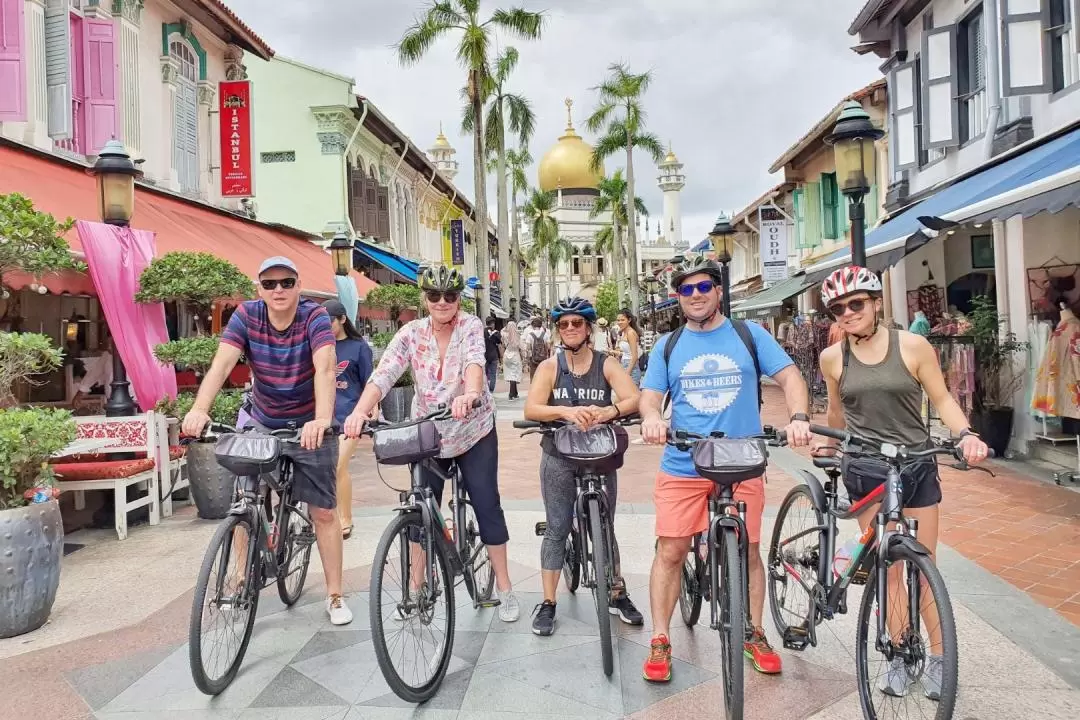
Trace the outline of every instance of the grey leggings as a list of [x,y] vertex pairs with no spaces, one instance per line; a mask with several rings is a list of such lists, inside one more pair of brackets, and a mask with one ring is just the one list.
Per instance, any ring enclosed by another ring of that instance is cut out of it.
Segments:
[[[541,491],[546,513],[546,529],[541,546],[541,566],[543,570],[561,570],[564,563],[566,540],[572,528],[577,488],[574,474],[576,465],[560,457],[544,452],[540,463]],[[617,499],[617,473],[606,475],[606,485],[614,539],[614,516]],[[613,590],[623,589],[625,585],[621,572],[618,542],[614,540],[613,545],[614,570],[615,580]]]

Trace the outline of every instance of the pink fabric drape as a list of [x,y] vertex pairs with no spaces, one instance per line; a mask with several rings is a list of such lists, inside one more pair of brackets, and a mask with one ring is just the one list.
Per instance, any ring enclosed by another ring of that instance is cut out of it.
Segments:
[[158,362],[153,353],[154,346],[169,341],[163,304],[137,304],[133,298],[139,286],[139,277],[154,257],[155,233],[147,230],[136,230],[80,220],[75,225],[103,311],[114,340],[115,348],[123,362],[139,406],[146,412],[164,397],[175,398],[177,393],[175,373],[171,365],[165,366]]

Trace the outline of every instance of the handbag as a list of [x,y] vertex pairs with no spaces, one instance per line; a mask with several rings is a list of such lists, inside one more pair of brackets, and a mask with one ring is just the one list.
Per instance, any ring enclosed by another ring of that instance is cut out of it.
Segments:
[[767,450],[763,440],[746,439],[709,438],[696,442],[692,452],[692,458],[697,472],[703,477],[725,487],[763,476],[767,466]]
[[377,463],[387,465],[405,465],[414,464],[428,458],[437,457],[441,451],[441,438],[435,423],[429,420],[392,427],[375,431],[373,435],[373,448]]
[[629,444],[629,435],[623,426],[602,424],[594,426],[584,431],[574,426],[569,425],[558,428],[554,433],[554,448],[557,454],[573,462],[583,465],[591,471],[600,474],[612,473],[621,467]]
[[215,455],[218,463],[231,473],[242,477],[259,476],[277,471],[281,449],[281,444],[278,438],[268,434],[255,432],[221,434],[215,445]]

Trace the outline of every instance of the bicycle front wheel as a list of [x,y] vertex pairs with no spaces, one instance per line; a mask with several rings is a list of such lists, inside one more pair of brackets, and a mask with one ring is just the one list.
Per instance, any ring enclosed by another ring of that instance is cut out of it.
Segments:
[[[455,614],[453,579],[450,575],[448,560],[440,543],[433,543],[434,557],[428,558],[422,542],[427,532],[420,512],[405,512],[396,516],[384,532],[376,551],[372,568],[369,601],[372,642],[381,672],[388,685],[397,696],[410,703],[422,703],[434,696],[441,684],[450,661],[454,636]],[[427,581],[430,562],[432,582]]]
[[[958,667],[958,649],[954,616],[945,583],[929,556],[921,554],[901,544],[889,548],[886,572],[890,573],[888,599],[882,604],[877,596],[877,568],[872,572],[864,590],[858,623],[856,655],[860,703],[866,719],[913,717],[946,720],[952,718],[956,698]],[[885,616],[889,637],[888,646],[878,649],[878,612]]]
[[566,588],[571,594],[575,593],[579,586],[581,574],[581,566],[576,531],[572,530],[566,539],[564,561],[562,573]]
[[486,603],[492,599],[495,583],[495,574],[487,547],[481,540],[478,527],[478,521],[471,503],[464,503],[465,512],[464,535],[465,555],[463,562],[466,576],[471,575],[471,586],[469,590],[475,602],[480,603]]
[[771,612],[778,634],[785,639],[785,646],[802,648],[809,644],[811,623],[816,625],[821,619],[811,595],[801,583],[805,582],[812,587],[823,584],[826,578],[822,576],[822,555],[825,551],[826,532],[815,528],[825,528],[824,514],[816,505],[806,485],[798,485],[790,490],[780,506],[769,546],[767,566],[767,579]]
[[725,705],[727,720],[743,720],[743,680],[744,660],[743,655],[746,624],[745,596],[747,581],[739,550],[737,533],[732,527],[722,527],[717,538],[717,558],[720,565],[718,569],[719,582],[714,585],[714,592],[719,604],[719,630],[721,645],[722,674],[724,683]]
[[189,663],[195,685],[205,694],[218,695],[228,687],[236,676],[250,640],[262,583],[257,545],[258,537],[248,516],[230,515],[219,525],[207,549],[197,580],[189,624]]
[[277,587],[280,599],[287,606],[292,606],[298,601],[305,584],[315,538],[313,526],[305,514],[306,506],[303,502],[293,507],[285,507],[282,516],[282,527],[278,529],[279,537],[277,551],[278,568]]
[[592,556],[595,574],[595,582],[593,590],[598,619],[603,668],[605,675],[610,676],[613,672],[613,652],[610,622],[609,602],[610,594],[609,559],[605,528],[603,524],[599,502],[593,498],[589,503],[589,513]]

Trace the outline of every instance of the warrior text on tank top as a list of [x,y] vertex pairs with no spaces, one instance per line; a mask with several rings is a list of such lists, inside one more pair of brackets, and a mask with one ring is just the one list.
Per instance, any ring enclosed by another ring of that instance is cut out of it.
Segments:
[[[556,368],[553,388],[547,403],[553,406],[611,406],[611,388],[604,374],[605,355],[594,351],[592,361],[585,373],[577,375],[569,371],[570,357],[567,353],[563,359],[568,367],[566,372],[562,372],[560,357],[556,356]],[[553,441],[550,437],[544,436],[541,443],[542,449],[554,455]],[[574,400],[570,398],[570,393],[574,393]]]

